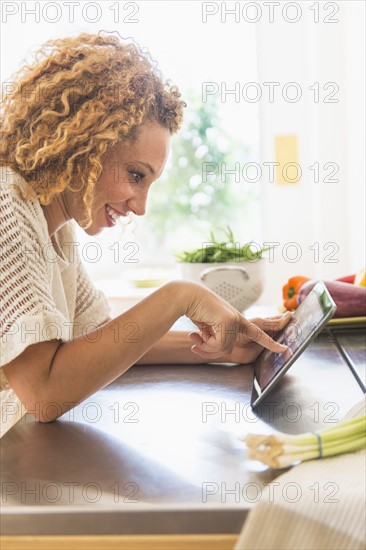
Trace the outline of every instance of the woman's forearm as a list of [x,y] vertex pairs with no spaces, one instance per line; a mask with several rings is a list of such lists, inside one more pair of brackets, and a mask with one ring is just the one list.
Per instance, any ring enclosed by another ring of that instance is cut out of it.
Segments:
[[[260,326],[263,320],[257,319],[255,323],[247,320],[228,304],[204,286],[185,281],[175,281],[165,285],[121,315],[106,322],[93,331],[67,342],[54,341],[38,343],[28,347],[21,355],[3,367],[10,384],[28,409],[35,410],[35,415],[41,422],[54,420],[94,393],[113,381],[134,364],[203,363],[212,362],[249,362],[255,359],[263,347],[282,353],[289,348],[274,341]],[[190,337],[186,332],[168,332],[174,324],[184,314],[200,329]],[[266,328],[283,329],[289,318],[273,319]]]
[[[189,336],[189,332],[185,331],[174,331],[174,330],[167,333],[151,347],[152,348],[139,359],[135,364],[142,365],[171,364],[206,364],[207,361],[191,351],[191,348],[193,344]],[[101,326],[112,320],[112,318],[108,318]],[[191,330],[195,330],[194,326]]]
[[189,337],[189,333],[182,331],[169,331],[145,354],[136,363],[142,365],[167,364],[203,364],[208,362],[204,359],[191,351],[192,343]]
[[[149,351],[152,346],[164,336],[179,317],[185,313],[181,306],[185,298],[184,285],[173,282],[162,287],[148,297],[126,312],[84,336],[62,344],[58,349],[53,359],[47,380],[42,392],[42,404],[53,402],[57,404],[59,416],[95,392],[107,385],[123,373]],[[151,352],[151,358],[158,360],[155,352]]]

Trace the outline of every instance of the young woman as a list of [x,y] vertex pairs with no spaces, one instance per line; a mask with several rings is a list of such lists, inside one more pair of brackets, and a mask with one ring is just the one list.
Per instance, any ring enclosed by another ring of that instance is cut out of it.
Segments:
[[[170,136],[179,130],[185,105],[177,88],[165,83],[151,60],[136,44],[108,35],[82,34],[76,37],[48,41],[38,53],[34,64],[21,69],[3,101],[3,124],[0,131],[1,199],[1,363],[0,376],[3,399],[2,419],[3,433],[28,409],[41,422],[52,421],[119,376],[134,364],[202,363],[212,361],[251,363],[264,347],[277,352],[285,352],[288,348],[276,343],[269,335],[285,326],[291,316],[249,320],[204,286],[179,279],[163,286],[128,311],[110,320],[107,300],[91,283],[82,265],[75,243],[75,222],[91,236],[115,224],[118,217],[132,213],[143,216],[149,189],[162,172],[168,155]],[[176,320],[185,314],[199,329],[192,334],[168,331]]]

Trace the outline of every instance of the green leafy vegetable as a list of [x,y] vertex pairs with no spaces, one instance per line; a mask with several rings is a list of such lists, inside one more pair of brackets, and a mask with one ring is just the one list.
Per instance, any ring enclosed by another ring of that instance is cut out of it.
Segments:
[[253,241],[249,242],[242,246],[236,241],[233,233],[229,225],[225,231],[226,241],[220,242],[216,239],[214,234],[211,230],[210,237],[210,242],[203,243],[202,247],[189,251],[185,251],[175,256],[179,262],[195,263],[232,262],[237,262],[252,261],[260,259],[263,253],[273,247],[267,247],[259,249],[253,249],[252,245]]

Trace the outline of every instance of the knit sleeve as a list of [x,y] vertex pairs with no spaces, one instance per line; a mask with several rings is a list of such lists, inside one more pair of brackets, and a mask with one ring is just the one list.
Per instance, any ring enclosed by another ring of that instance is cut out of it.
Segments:
[[35,201],[23,202],[11,186],[1,184],[0,223],[0,279],[1,283],[0,304],[0,366],[5,365],[23,352],[29,345],[44,341],[59,339],[65,341],[70,339],[70,322],[56,306],[53,294],[52,282],[52,265],[45,256],[47,237],[44,226],[39,222],[39,206]]
[[77,277],[75,309],[75,316],[74,321],[75,325],[74,332],[74,336],[78,336],[94,329],[105,321],[110,316],[110,307],[106,297],[102,291],[96,289],[89,276],[78,254],[77,257]]

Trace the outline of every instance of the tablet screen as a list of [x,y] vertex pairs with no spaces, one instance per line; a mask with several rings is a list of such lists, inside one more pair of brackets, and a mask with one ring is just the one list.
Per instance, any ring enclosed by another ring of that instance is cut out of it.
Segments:
[[292,364],[295,359],[307,345],[317,332],[335,312],[335,305],[323,283],[318,283],[295,311],[291,320],[285,328],[275,340],[288,346],[290,350],[282,354],[273,352],[266,350],[259,356],[255,366],[255,380],[258,393],[262,393],[279,374],[282,370],[286,371],[289,364]]

